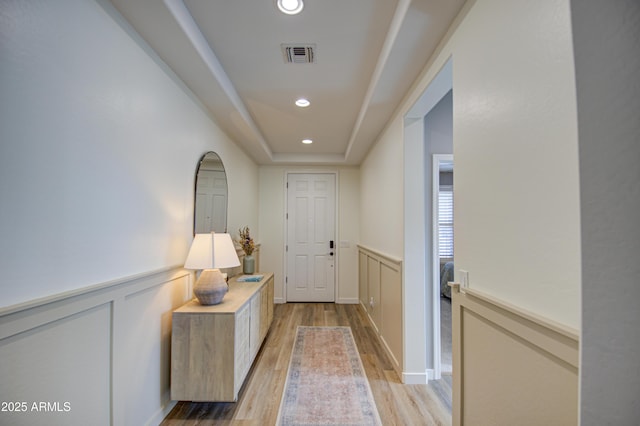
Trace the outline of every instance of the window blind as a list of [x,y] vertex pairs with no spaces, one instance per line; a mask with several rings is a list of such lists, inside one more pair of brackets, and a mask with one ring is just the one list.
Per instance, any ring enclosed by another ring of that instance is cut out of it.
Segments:
[[451,187],[441,187],[439,192],[438,205],[439,253],[439,257],[444,258],[453,258],[453,192]]

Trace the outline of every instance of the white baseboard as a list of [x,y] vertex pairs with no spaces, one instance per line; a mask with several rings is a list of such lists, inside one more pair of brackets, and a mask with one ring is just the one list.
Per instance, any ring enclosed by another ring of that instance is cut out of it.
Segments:
[[360,302],[358,298],[357,297],[355,298],[341,298],[337,299],[335,303],[340,304],[359,304]]
[[165,406],[157,410],[153,416],[149,420],[144,426],[153,426],[160,425],[164,419],[171,411],[177,404],[178,401],[170,401]]
[[433,369],[427,369],[426,372],[427,377],[427,381],[431,380],[435,380],[435,370]]
[[418,384],[427,384],[428,380],[432,380],[434,375],[432,370],[428,370],[423,373],[416,373],[402,372],[402,382],[409,385]]
[[[340,298],[335,301],[336,304],[358,304],[360,303],[358,299],[359,298]],[[274,303],[277,304],[284,304],[288,302],[282,297],[274,297]]]

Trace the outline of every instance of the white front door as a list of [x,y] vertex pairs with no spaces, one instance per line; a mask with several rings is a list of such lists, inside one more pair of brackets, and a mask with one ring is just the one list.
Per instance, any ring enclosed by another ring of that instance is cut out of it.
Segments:
[[336,175],[331,173],[307,174],[289,173],[287,181],[287,254],[286,300],[290,302],[335,302],[335,197]]

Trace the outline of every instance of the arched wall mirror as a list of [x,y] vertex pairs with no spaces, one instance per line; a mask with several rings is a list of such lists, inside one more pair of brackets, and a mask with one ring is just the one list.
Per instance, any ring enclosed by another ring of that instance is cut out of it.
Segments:
[[196,173],[195,189],[194,226],[194,234],[214,232],[223,233],[227,232],[227,209],[228,189],[226,175],[223,163],[219,156],[214,152],[207,152],[199,161]]

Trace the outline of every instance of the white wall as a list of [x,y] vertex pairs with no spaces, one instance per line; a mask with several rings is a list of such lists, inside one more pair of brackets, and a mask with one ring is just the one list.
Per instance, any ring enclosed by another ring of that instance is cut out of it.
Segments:
[[[337,172],[338,219],[337,224],[337,251],[336,303],[358,303],[357,254],[357,246],[359,239],[358,219],[360,218],[359,202],[360,174],[358,169],[353,167],[330,167],[318,166],[300,167],[278,166],[259,166],[259,196],[260,200],[259,213],[259,224],[260,232],[258,240],[261,244],[261,269],[274,272],[275,299],[278,304],[285,301],[284,272],[285,222],[285,177],[287,172]],[[349,247],[340,247],[341,242],[348,243]]]
[[358,258],[359,228],[358,224],[361,216],[360,207],[360,172],[358,168],[342,167],[339,171],[339,208],[337,250],[339,264],[338,275],[339,284],[337,301],[344,303],[358,303],[359,292],[358,285]]
[[425,131],[424,140],[425,145],[430,148],[427,154],[427,161],[434,154],[453,154],[453,116],[452,93],[450,90],[429,112],[425,117],[424,130]]
[[203,152],[213,150],[219,153],[229,173],[229,230],[244,224],[257,225],[257,167],[217,127],[179,86],[94,2],[67,0],[52,5],[45,2],[6,1],[2,3],[2,35],[0,103],[0,173],[2,204],[0,267],[4,273],[1,307],[183,262],[192,233],[193,181],[197,162]]
[[640,74],[639,40],[640,36],[640,3],[634,0],[609,1],[588,0],[571,2],[577,80],[582,228],[582,265],[583,287],[581,354],[581,425],[636,425],[640,416],[640,407],[636,401],[640,391],[640,373],[638,367],[640,312],[637,305],[640,298],[640,228],[638,221],[640,206],[640,146],[638,139],[640,132],[640,87],[638,83]]
[[476,3],[452,41],[454,72],[454,147],[456,178],[454,184],[455,212],[455,245],[456,271],[463,269],[469,272],[470,286],[548,318],[578,329],[580,321],[580,229],[575,88],[569,9],[569,2],[490,1]]
[[[402,205],[401,190],[403,183],[403,119],[449,58],[453,63],[453,132],[455,167],[455,247],[456,269],[469,270],[471,287],[557,322],[578,329],[580,321],[580,228],[575,88],[568,0],[557,2],[539,2],[493,0],[468,3],[455,24],[449,37],[441,46],[363,163],[361,176],[362,204],[361,239],[364,244],[403,258]],[[412,271],[406,271],[404,292],[419,294],[417,287],[425,283],[408,279]],[[398,208],[379,209],[380,201]],[[405,316],[405,326],[416,318]]]
[[392,121],[368,154],[361,165],[360,198],[361,202],[360,207],[361,214],[360,223],[360,243],[365,246],[392,257],[402,259],[403,255],[403,169],[403,123],[401,119],[396,119]]
[[[171,311],[189,297],[189,277],[180,269],[192,238],[194,177],[197,163],[204,151],[218,151],[227,169],[229,182],[229,230],[248,225],[258,230],[258,167],[225,136],[170,73],[127,28],[107,2],[68,0],[45,2],[10,0],[0,2],[0,267],[2,271],[0,309],[0,351],[4,360],[0,378],[2,401],[17,399],[72,402],[72,413],[34,416],[0,417],[1,424],[74,423],[109,424],[135,424],[158,423],[169,408],[169,338]],[[93,398],[90,403],[79,389],[87,391]]]
[[260,266],[262,270],[274,271],[274,298],[277,303],[284,303],[284,251],[285,247],[284,236],[285,191],[284,193],[285,177],[284,169],[280,167],[274,167],[260,166],[259,171],[259,224],[260,232],[255,241],[261,243],[260,258]]

